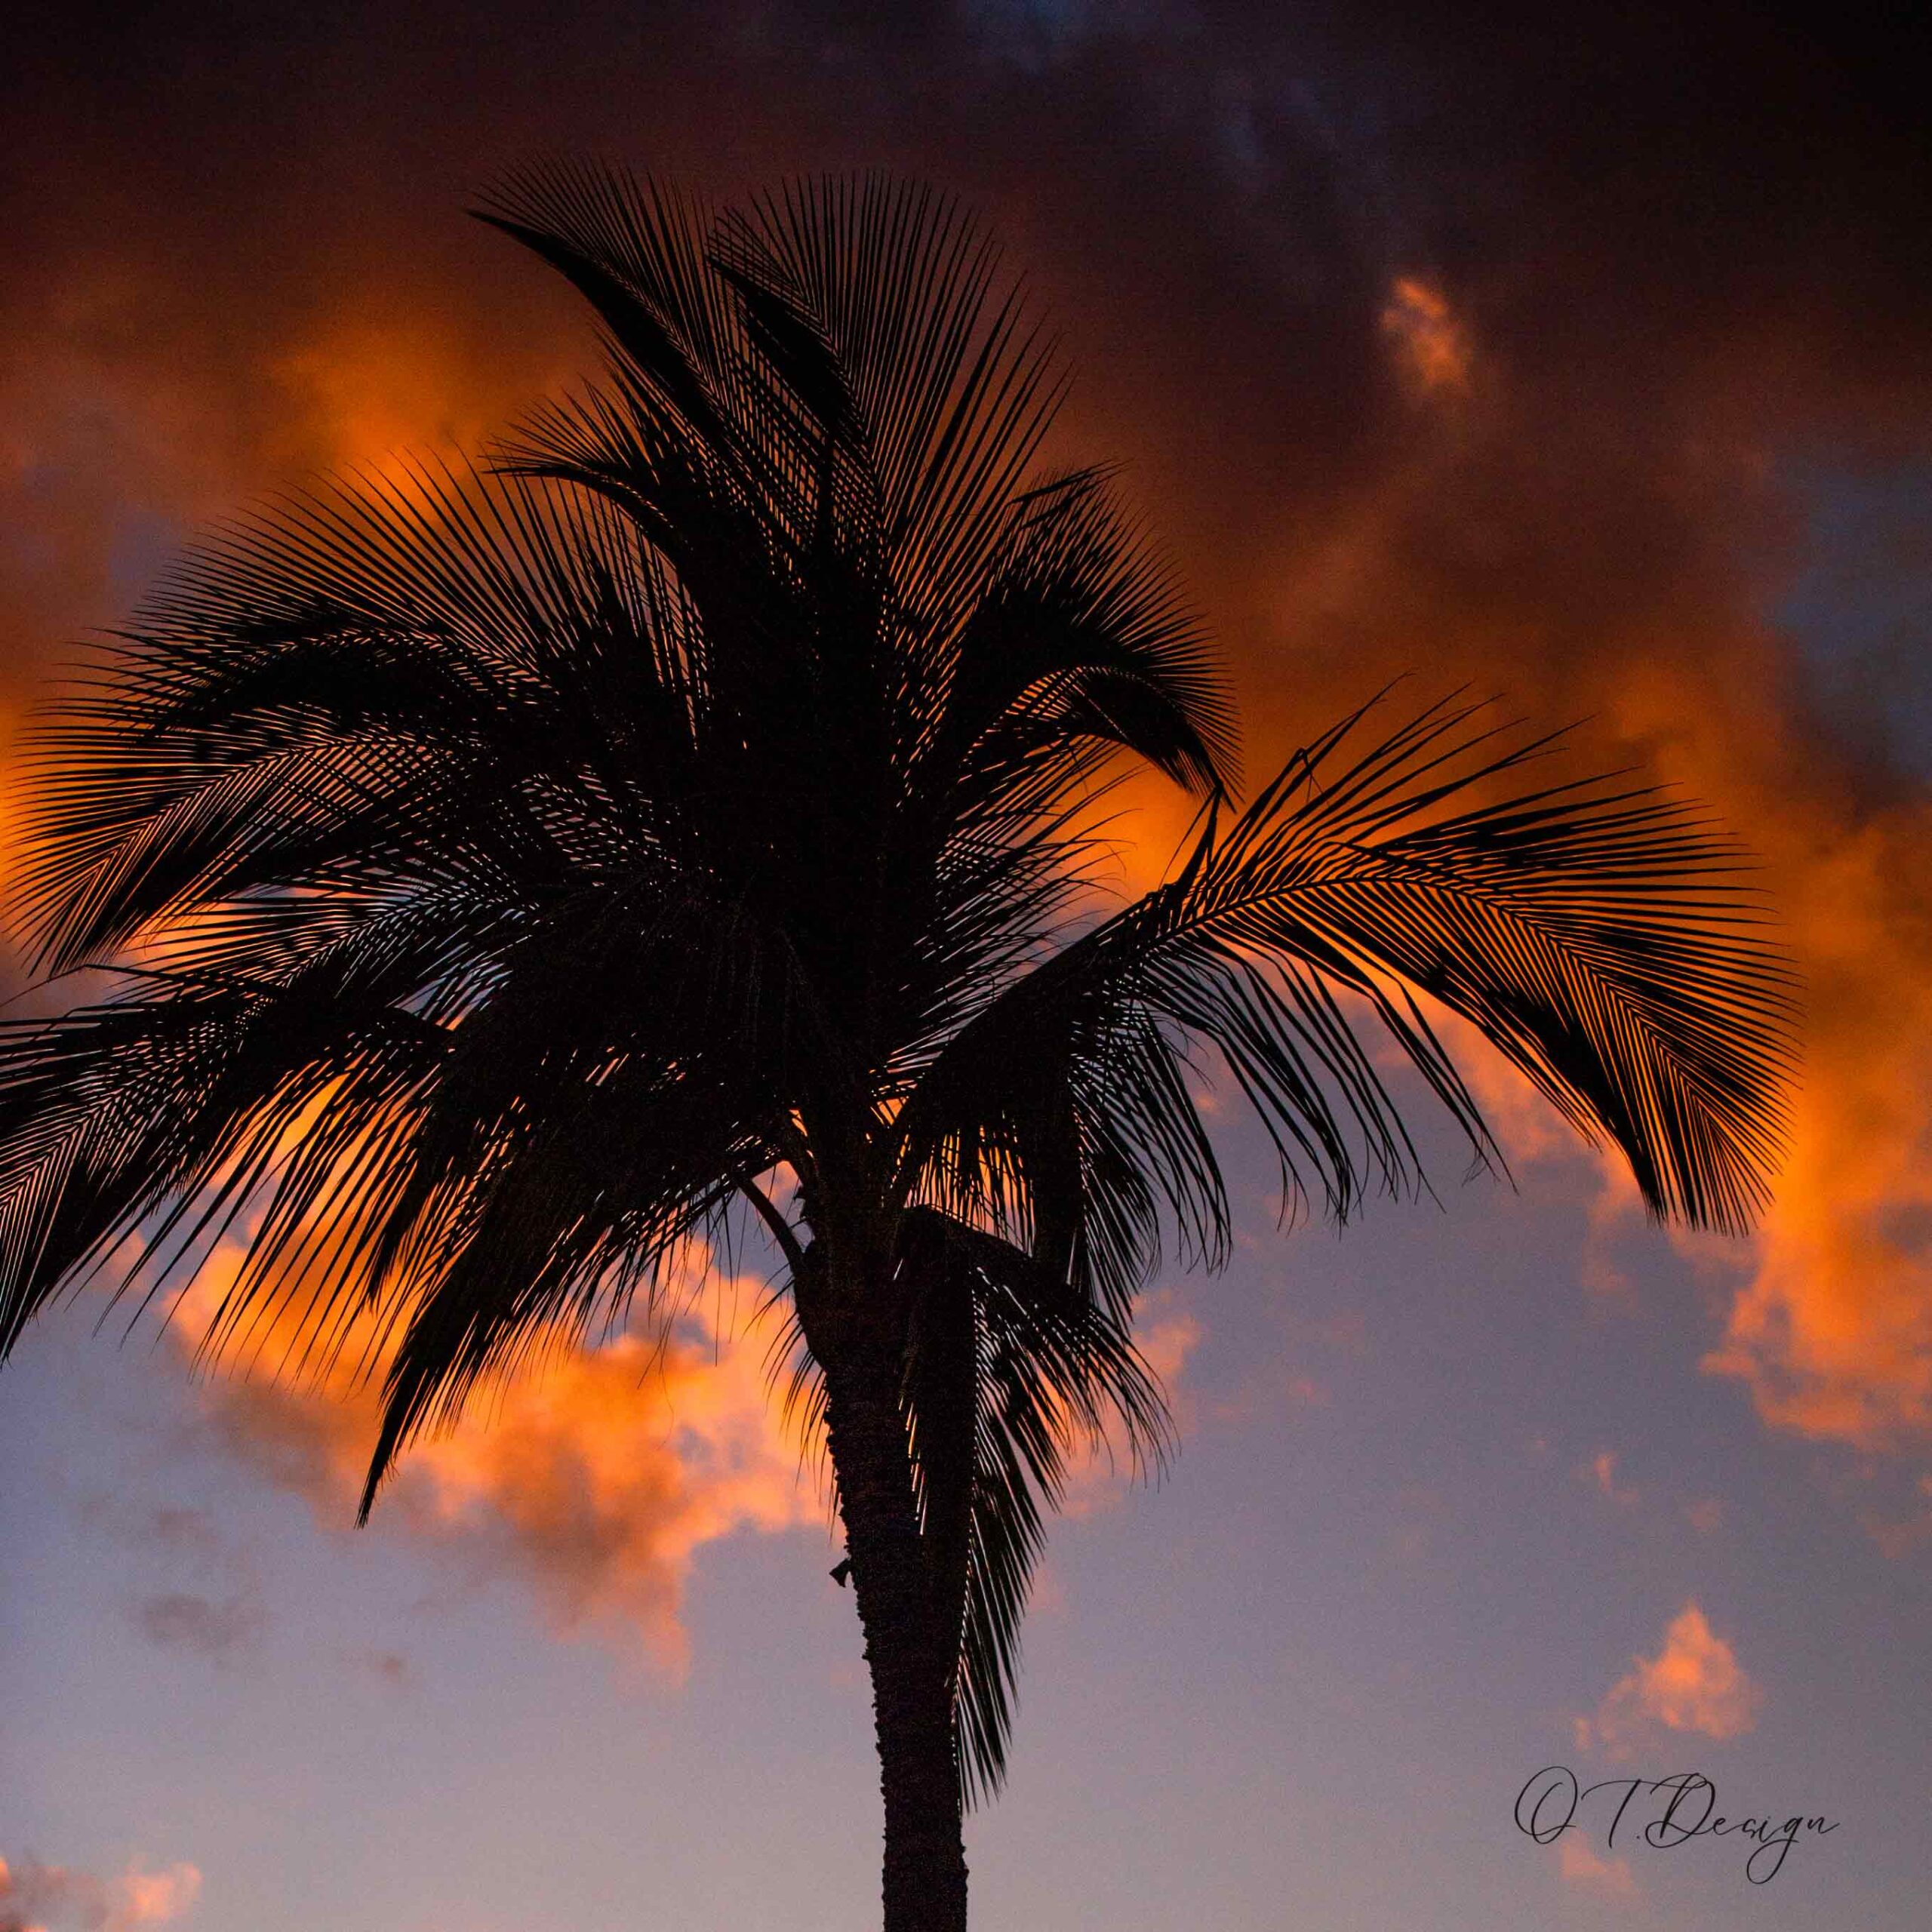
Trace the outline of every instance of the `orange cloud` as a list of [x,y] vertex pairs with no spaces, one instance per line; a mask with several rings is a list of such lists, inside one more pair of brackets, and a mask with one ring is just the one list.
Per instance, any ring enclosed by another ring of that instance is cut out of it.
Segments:
[[181,1917],[192,1909],[200,1892],[202,1875],[193,1864],[180,1861],[163,1871],[145,1872],[133,1866],[120,1878],[106,1881],[81,1870],[26,1860],[14,1866],[0,1857],[0,1932],[134,1932],[140,1927],[164,1924]]
[[[542,389],[523,370],[506,370],[473,336],[457,332],[431,309],[392,306],[374,313],[352,309],[306,331],[297,341],[266,353],[262,371],[275,395],[264,454],[276,466],[371,467],[395,476],[406,453],[426,445],[478,451]],[[558,383],[576,371],[561,366],[549,374]]]
[[1794,897],[1811,968],[1812,1073],[1798,1099],[1792,1152],[1749,1280],[1734,1300],[1722,1339],[1705,1360],[1712,1372],[1743,1377],[1765,1418],[1782,1426],[1874,1447],[1932,1425],[1932,892],[1922,881],[1922,856],[1932,835],[1932,808],[1915,802],[1871,820],[1816,857]]
[[[411,1449],[376,1512],[470,1575],[510,1574],[534,1587],[560,1632],[592,1626],[657,1668],[678,1675],[688,1660],[681,1604],[697,1550],[744,1529],[772,1533],[828,1521],[829,1500],[802,1469],[801,1439],[785,1423],[766,1386],[766,1333],[697,1316],[660,1345],[635,1334],[566,1354],[528,1376],[479,1392],[460,1428]],[[330,1369],[297,1383],[214,1375],[197,1390],[205,1423],[217,1440],[271,1481],[303,1497],[324,1524],[348,1527],[377,1434],[380,1370],[361,1377],[359,1337]],[[170,1331],[191,1347],[220,1300],[225,1269],[211,1264],[179,1307]],[[251,1356],[272,1362],[286,1335],[251,1336]]]
[[1863,775],[1837,766],[1773,700],[1777,681],[1734,660],[1718,675],[1654,664],[1625,681],[1615,698],[1624,730],[1656,748],[1664,771],[1720,804],[1761,857],[1764,887],[1802,974],[1805,1063],[1792,1097],[1791,1140],[1773,1204],[1745,1260],[1749,1276],[1734,1294],[1721,1339],[1703,1360],[1707,1371],[1744,1380],[1762,1417],[1772,1425],[1870,1448],[1897,1444],[1932,1426],[1932,888],[1922,857],[1932,837],[1932,797],[1881,769]]
[[[70,664],[85,638],[121,623],[163,564],[198,529],[248,500],[324,471],[361,465],[392,470],[397,454],[426,445],[475,445],[580,365],[560,344],[495,342],[474,312],[417,286],[398,267],[358,306],[317,313],[263,290],[259,312],[214,312],[211,298],[179,279],[173,258],[160,263],[85,254],[12,284],[0,298],[0,755],[8,749],[43,667]],[[0,771],[0,889],[11,867],[18,774],[10,760]]]
[[1559,1841],[1559,1871],[1564,1883],[1613,1902],[1632,1902],[1638,1896],[1638,1888],[1626,1860],[1619,1857],[1605,1859],[1594,1853],[1580,1835],[1567,1832]]
[[1616,1480],[1617,1455],[1614,1451],[1607,1450],[1599,1452],[1588,1466],[1588,1471],[1602,1495],[1620,1506],[1632,1506],[1639,1500],[1639,1493],[1634,1485],[1620,1485]]
[[1657,1657],[1633,1658],[1633,1669],[1611,1687],[1592,1718],[1576,1720],[1578,1749],[1600,1746],[1614,1756],[1623,1756],[1658,1727],[1724,1740],[1753,1728],[1764,1694],[1742,1669],[1730,1646],[1713,1632],[1700,1607],[1691,1601],[1671,1623]]
[[[1567,769],[1632,768],[1704,801],[1752,848],[1776,936],[1790,947],[1802,983],[1804,1058],[1775,1203],[1749,1244],[1684,1244],[1729,1302],[1705,1367],[1744,1381],[1767,1424],[1869,1448],[1900,1445],[1932,1429],[1932,886],[1922,857],[1932,840],[1932,798],[1923,782],[1818,724],[1791,648],[1769,623],[1798,549],[1793,505],[1778,494],[1763,420],[1742,422],[1728,392],[1740,369],[1672,391],[1677,433],[1666,439],[1629,399],[1562,386],[1561,372],[1521,368],[1536,346],[1516,340],[1451,431],[1426,427],[1371,480],[1336,497],[1277,564],[1270,590],[1283,657],[1295,666],[1251,707],[1275,756],[1319,722],[1322,694],[1365,693],[1386,676],[1417,672],[1420,695],[1464,677],[1543,724],[1591,718]],[[1472,1080],[1513,1161],[1534,1161],[1568,1144],[1568,1135],[1513,1074],[1475,1053]],[[1593,1232],[1621,1226],[1638,1208],[1620,1163],[1608,1161],[1592,1206]],[[1597,1243],[1583,1263],[1587,1284],[1615,1294],[1627,1290]]]
[[1469,388],[1473,355],[1468,334],[1439,289],[1419,278],[1405,275],[1394,281],[1388,302],[1380,317],[1381,331],[1392,346],[1405,376],[1423,392],[1462,392]]
[[[469,1577],[509,1576],[534,1589],[560,1635],[592,1629],[651,1667],[677,1677],[689,1661],[681,1605],[697,1552],[705,1545],[743,1531],[770,1534],[829,1525],[831,1496],[795,1420],[786,1418],[767,1375],[770,1329],[728,1319],[719,1310],[763,1300],[762,1281],[716,1283],[666,1340],[632,1334],[558,1355],[540,1368],[479,1390],[457,1429],[409,1450],[371,1521],[400,1531]],[[253,1327],[195,1390],[203,1423],[217,1442],[272,1484],[303,1499],[325,1527],[348,1529],[378,1427],[383,1355],[363,1317],[327,1366],[256,1378],[253,1365],[300,1361],[305,1317],[293,1309]],[[1158,1295],[1143,1312],[1137,1340],[1150,1365],[1171,1391],[1201,1333],[1198,1321]],[[168,1332],[184,1355],[201,1342],[241,1260],[239,1244],[224,1243],[176,1305]],[[1062,1510],[1076,1517],[1106,1506],[1132,1467],[1125,1444],[1111,1439],[1072,1458]],[[158,1639],[211,1652],[211,1606],[171,1601],[143,1608],[144,1626]]]

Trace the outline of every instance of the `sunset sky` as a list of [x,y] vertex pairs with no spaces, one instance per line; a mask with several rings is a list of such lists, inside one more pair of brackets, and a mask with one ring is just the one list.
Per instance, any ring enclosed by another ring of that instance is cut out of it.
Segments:
[[[1915,1928],[1932,1872],[1932,218],[1907,44],[1776,29],[1744,8],[1577,10],[989,0],[937,4],[131,5],[30,7],[0,76],[0,732],[205,523],[317,472],[480,442],[595,364],[592,334],[559,280],[463,211],[512,165],[562,151],[610,158],[725,197],[804,171],[887,167],[958,192],[997,228],[1079,372],[1056,454],[1115,459],[1213,624],[1243,705],[1250,777],[1395,675],[1423,699],[1468,682],[1542,724],[1580,721],[1578,768],[1631,765],[1705,799],[1752,844],[1805,983],[1806,1063],[1776,1204],[1750,1241],[1676,1237],[1646,1225],[1632,1186],[1497,1066],[1472,1062],[1518,1184],[1478,1178],[1417,1100],[1441,1203],[1373,1203],[1350,1228],[1277,1231],[1272,1159],[1230,1109],[1223,1149],[1242,1218],[1230,1269],[1153,1284],[1142,1334],[1175,1394],[1184,1448],[1158,1489],[1091,1469],[1055,1528],[1032,1619],[1010,1787],[968,1829],[975,1924],[989,1932],[1449,1932],[1466,1927]],[[372,1414],[366,1394],[190,1373],[194,1315],[132,1331],[84,1297],[32,1332],[0,1377],[0,1932],[855,1932],[876,1915],[878,1798],[857,1624],[822,1497],[765,1402],[755,1253],[646,1378],[640,1339],[581,1359],[414,1459],[365,1532],[349,1527]],[[1657,1849],[1601,1795],[1549,1846],[1512,1823],[1518,1789],[1552,1764],[1592,1780],[1707,1773],[1727,1815],[1829,1817],[1758,1885],[1737,1836]],[[1151,877],[1182,823],[1154,800],[1127,874]]]

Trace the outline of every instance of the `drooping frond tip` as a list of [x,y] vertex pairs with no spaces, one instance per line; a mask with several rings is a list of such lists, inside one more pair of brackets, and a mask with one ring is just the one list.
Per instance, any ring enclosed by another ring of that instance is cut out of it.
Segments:
[[1397,987],[1411,988],[1464,1017],[1589,1140],[1607,1140],[1623,1154],[1651,1214],[1694,1227],[1743,1232],[1763,1209],[1785,1144],[1787,1088],[1796,1057],[1797,980],[1754,879],[1749,854],[1700,808],[1663,787],[1613,777],[1524,783],[1569,734],[1532,737],[1496,719],[1494,707],[1451,697],[1364,743],[1366,707],[1298,755],[1232,827],[1202,887],[1203,918],[1235,945],[1326,961],[1334,976],[1381,1001],[1414,1060],[1479,1143],[1491,1144],[1473,1102],[1415,1006]]

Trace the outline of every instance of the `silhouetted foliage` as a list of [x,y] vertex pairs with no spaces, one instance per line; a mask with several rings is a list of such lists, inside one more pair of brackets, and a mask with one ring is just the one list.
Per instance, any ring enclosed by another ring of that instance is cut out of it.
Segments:
[[[148,1283],[180,1280],[226,1232],[248,1246],[209,1338],[220,1349],[272,1312],[321,1360],[371,1306],[381,1313],[386,1404],[363,1509],[413,1438],[453,1422],[478,1382],[664,1305],[676,1259],[749,1213],[779,1247],[795,1317],[794,1389],[828,1435],[875,1677],[888,1806],[888,1923],[964,1924],[958,1804],[1002,1777],[1026,1586],[1072,1448],[1118,1425],[1133,1454],[1158,1462],[1170,1439],[1161,1393],[1132,1342],[1134,1301],[1164,1254],[1214,1266],[1228,1250],[1230,1208],[1195,1094],[1217,1069],[1233,1080],[1278,1149],[1286,1195],[1338,1216],[1422,1174],[1371,1046],[1392,1043],[1487,1161],[1491,1139],[1417,995],[1464,1015],[1584,1133],[1620,1147],[1655,1214],[1734,1232],[1758,1209],[1778,1141],[1789,990],[1723,839],[1692,808],[1649,789],[1544,777],[1549,748],[1454,700],[1391,723],[1386,702],[1346,719],[1238,805],[1232,706],[1200,626],[1097,471],[1037,472],[1063,379],[978,227],[929,191],[876,180],[814,182],[720,211],[619,174],[561,165],[513,180],[484,215],[567,275],[597,311],[610,354],[601,384],[539,413],[490,472],[427,465],[314,491],[219,532],[181,565],[35,742],[39,804],[22,904],[47,974],[85,975],[82,1004],[0,1028],[0,1349],[52,1297],[140,1241]],[[1196,829],[1167,884],[1108,911],[1096,861],[1109,778],[1139,764],[1198,795]]]

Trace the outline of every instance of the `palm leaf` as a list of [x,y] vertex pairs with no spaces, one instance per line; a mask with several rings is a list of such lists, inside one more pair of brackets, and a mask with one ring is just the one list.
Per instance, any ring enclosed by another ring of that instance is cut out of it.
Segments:
[[1137,1466],[1158,1469],[1172,1448],[1171,1421],[1157,1381],[1132,1343],[1127,1324],[1069,1291],[1066,1281],[1014,1245],[931,1210],[914,1209],[902,1224],[900,1264],[916,1286],[906,1352],[906,1405],[929,1559],[940,1601],[956,1607],[959,1621],[957,1719],[962,1787],[970,1802],[989,1800],[1004,1781],[1020,1657],[1019,1634],[1030,1581],[1044,1540],[1044,1514],[1059,1504],[1070,1453],[1082,1444],[1099,1451],[1115,1422]]
[[1409,989],[1466,1016],[1583,1131],[1620,1148],[1654,1214],[1735,1232],[1761,1207],[1780,1149],[1792,1002],[1789,974],[1739,874],[1739,854],[1691,808],[1655,792],[1596,783],[1509,787],[1549,742],[1499,746],[1476,708],[1443,703],[1343,758],[1360,713],[1296,758],[1223,832],[1204,830],[1183,874],[1012,983],[938,1053],[898,1120],[902,1185],[994,1226],[1060,1223],[1056,1241],[1118,1306],[1155,1262],[1161,1215],[1195,1252],[1225,1238],[1225,1201],[1184,1084],[1188,1038],[1214,1048],[1275,1140],[1291,1205],[1315,1175],[1331,1212],[1347,1215],[1366,1185],[1416,1186],[1423,1177],[1408,1133],[1341,999],[1370,1016],[1462,1126],[1479,1159],[1499,1158],[1475,1101]]

